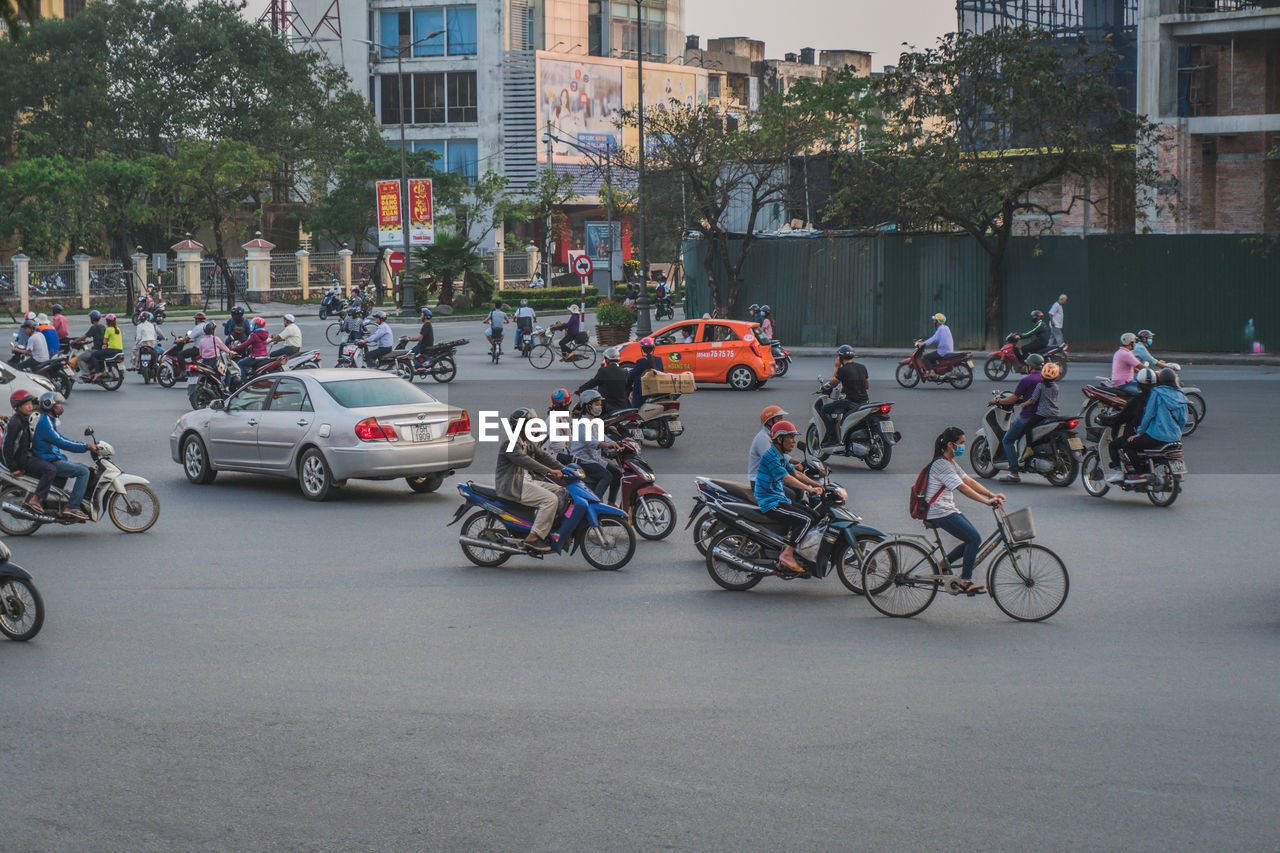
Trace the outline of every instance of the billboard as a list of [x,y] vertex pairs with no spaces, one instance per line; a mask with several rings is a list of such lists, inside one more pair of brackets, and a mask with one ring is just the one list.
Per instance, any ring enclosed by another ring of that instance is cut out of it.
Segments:
[[428,179],[409,179],[409,208],[410,242],[412,246],[433,245],[434,239],[432,181]]
[[[400,184],[399,180],[379,180],[375,186],[378,239],[378,246],[404,246]],[[409,241],[411,246],[433,245],[434,241],[433,208],[431,179],[410,179],[408,183],[409,197]]]
[[402,208],[400,194],[400,183],[396,180],[379,180],[375,184],[376,200],[376,209],[379,246],[403,245],[403,235],[401,217]]

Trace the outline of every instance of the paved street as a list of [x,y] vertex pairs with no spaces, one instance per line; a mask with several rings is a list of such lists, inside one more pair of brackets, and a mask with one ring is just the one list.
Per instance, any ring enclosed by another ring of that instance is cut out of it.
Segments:
[[[31,644],[0,643],[0,731],[7,774],[0,819],[10,850],[1026,850],[1272,850],[1280,848],[1273,789],[1280,753],[1276,709],[1280,528],[1275,523],[1280,369],[1193,366],[1184,378],[1205,390],[1209,418],[1186,445],[1190,474],[1175,506],[1161,511],[1139,494],[1088,498],[1080,484],[1058,490],[1034,478],[1010,494],[1011,507],[1034,506],[1041,541],[1064,556],[1073,581],[1066,607],[1046,624],[1014,624],[987,599],[940,599],[914,620],[887,620],[835,580],[764,583],[746,594],[715,587],[685,531],[639,548],[624,572],[594,572],[579,555],[479,569],[464,561],[448,522],[458,502],[453,478],[435,495],[413,495],[402,481],[351,484],[327,505],[304,501],[293,482],[224,474],[210,487],[191,486],[169,457],[168,434],[187,397],[128,377],[120,393],[78,387],[63,422],[71,436],[91,422],[124,469],[151,479],[163,509],[152,532],[128,537],[107,522],[8,540],[16,562],[32,571],[49,607],[43,632]],[[755,393],[707,388],[684,400],[685,434],[672,449],[645,452],[686,519],[694,473],[744,478],[746,448],[764,404],[781,403],[803,429],[818,373],[830,374],[830,359],[809,357]],[[944,425],[975,429],[992,386],[980,377],[969,390],[897,388],[890,360],[869,360],[875,398],[895,401],[894,422],[905,436],[886,472],[837,461],[853,509],[883,531],[919,531],[907,515],[907,490]],[[545,402],[554,387],[576,387],[588,374],[563,365],[539,372],[514,357],[488,365],[477,320],[453,385],[421,387],[472,412]],[[1081,382],[1104,370],[1073,363],[1061,400],[1077,405]],[[460,478],[492,483],[494,444]],[[993,525],[987,509],[963,507],[985,535]],[[320,342],[323,323],[304,321],[308,344]]]

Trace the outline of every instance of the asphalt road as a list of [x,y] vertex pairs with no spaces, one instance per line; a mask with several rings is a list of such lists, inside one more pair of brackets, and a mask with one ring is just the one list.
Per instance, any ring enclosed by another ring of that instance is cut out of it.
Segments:
[[[1067,490],[1032,482],[1011,493],[1011,506],[1033,505],[1042,542],[1062,554],[1073,581],[1065,609],[1045,624],[1012,623],[989,600],[942,597],[914,620],[887,620],[834,580],[766,582],[746,594],[716,588],[683,529],[667,541],[642,544],[622,573],[593,572],[579,556],[480,569],[464,562],[448,522],[458,500],[451,480],[436,495],[414,496],[402,482],[351,484],[327,505],[304,501],[293,483],[224,474],[208,488],[187,484],[166,443],[186,396],[129,380],[121,392],[77,389],[64,420],[68,433],[92,423],[126,470],[151,478],[163,511],[153,531],[130,537],[108,526],[49,529],[9,542],[16,562],[33,571],[50,610],[42,634],[30,644],[0,643],[0,737],[6,777],[0,822],[12,850],[988,850],[1277,850],[1274,784],[1280,762],[1275,498],[1280,470],[1274,450],[1280,371],[1210,367],[1187,372],[1206,392],[1209,419],[1188,443],[1189,478],[1175,507],[1161,511],[1136,494],[1090,499],[1078,483]],[[777,401],[802,422],[825,359],[808,358],[758,392],[703,389],[684,401],[685,434],[671,450],[646,453],[685,514],[695,473],[740,477],[759,408]],[[891,383],[889,361],[870,362],[874,397],[891,400],[903,440],[886,472],[838,463],[854,509],[884,531],[918,531],[906,514],[906,492],[942,426],[975,428],[991,386],[903,391]],[[513,358],[490,366],[475,334],[454,384],[426,389],[473,411],[544,403],[551,390],[586,378],[567,365],[539,372]],[[488,445],[462,477],[491,482],[495,449]],[[1074,403],[1090,368],[1074,364],[1061,398]],[[993,521],[976,504],[967,513],[985,533]]]

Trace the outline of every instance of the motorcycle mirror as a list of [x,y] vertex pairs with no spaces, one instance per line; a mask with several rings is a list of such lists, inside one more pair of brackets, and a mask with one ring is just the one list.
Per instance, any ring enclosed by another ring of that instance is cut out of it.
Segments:
[[220,411],[225,409],[225,401],[220,399],[216,399],[209,403],[209,407],[211,410]]
[[807,453],[808,449],[805,441],[799,441],[796,446],[802,451]]
[[93,436],[93,427],[89,426],[85,428],[83,435],[88,436]]

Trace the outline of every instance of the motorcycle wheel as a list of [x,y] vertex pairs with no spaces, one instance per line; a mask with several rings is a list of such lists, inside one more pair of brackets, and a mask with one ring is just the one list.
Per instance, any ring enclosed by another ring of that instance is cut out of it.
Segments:
[[1117,410],[1112,407],[1093,400],[1085,408],[1083,412],[1083,420],[1086,430],[1101,427],[1097,419],[1100,417],[1115,415]]
[[41,629],[44,618],[44,605],[41,595],[30,581],[15,577],[0,578],[0,632],[10,639],[19,642],[27,641],[35,637]]
[[708,572],[715,583],[729,591],[745,591],[751,589],[763,579],[763,575],[742,571],[728,562],[715,558],[715,549],[720,548],[746,560],[753,561],[761,556],[761,550],[758,544],[744,534],[729,529],[717,534],[708,547],[706,554],[706,563]]
[[344,335],[341,330],[341,324],[336,322],[326,327],[325,337],[327,342],[331,345],[336,347],[342,343],[344,339]]
[[412,383],[415,376],[415,371],[412,364],[405,360],[396,361],[395,372],[398,376],[408,382]]
[[596,526],[586,528],[581,535],[580,546],[583,556],[590,565],[599,570],[606,571],[616,571],[624,567],[634,555],[636,544],[636,534],[631,525],[624,520],[615,516],[606,516],[601,518]]
[[104,389],[111,391],[119,390],[123,383],[123,372],[118,365],[112,364],[107,367],[101,380],[101,384]]
[[1148,487],[1146,494],[1151,503],[1160,507],[1168,507],[1175,502],[1180,492],[1180,480],[1173,473],[1170,463],[1165,460],[1153,460],[1151,464],[1152,474],[1158,479],[1158,484],[1153,487]]
[[[506,537],[506,529],[500,520],[484,510],[477,510],[464,521],[461,531],[462,536],[498,542]],[[464,556],[473,564],[483,567],[495,567],[507,561],[511,554],[498,550],[478,547],[464,543],[460,543]]]
[[530,364],[537,369],[547,369],[554,361],[556,356],[549,344],[542,344],[533,348],[530,353],[529,358]]
[[1072,453],[1065,437],[1059,434],[1054,440],[1054,465],[1052,469],[1046,476],[1050,484],[1059,487],[1068,487],[1074,482],[1079,473],[1080,465]]
[[431,368],[431,375],[434,380],[439,383],[448,383],[456,376],[457,370],[457,366],[453,359],[447,356],[442,356],[434,362]]
[[1087,494],[1096,497],[1103,497],[1109,490],[1110,484],[1106,482],[1107,473],[1101,463],[1099,453],[1095,450],[1090,450],[1085,455],[1081,464],[1081,480]]
[[[0,510],[0,530],[10,536],[23,536],[33,534],[42,526],[42,522],[21,518]],[[0,493],[0,502],[5,502],[17,505],[25,501],[28,493],[19,487],[11,486]]]
[[992,381],[1002,381],[1007,377],[1010,371],[1010,365],[997,353],[988,357],[983,366],[984,374]]
[[139,533],[150,529],[158,518],[160,510],[158,498],[151,489],[142,484],[133,483],[125,486],[125,494],[113,494],[108,503],[108,511],[112,521],[118,529],[126,533]]
[[899,385],[905,388],[913,388],[919,383],[920,379],[919,375],[915,368],[911,363],[899,364],[895,372],[895,378]]
[[676,436],[671,431],[666,421],[662,421],[659,430],[659,434],[656,440],[657,445],[661,448],[666,449],[671,448],[674,444]]
[[631,508],[632,524],[638,534],[649,541],[665,539],[675,528],[677,521],[677,513],[674,503],[666,495],[640,495]]
[[1202,395],[1193,391],[1185,394],[1192,408],[1196,409],[1197,423],[1202,422],[1207,414],[1207,405]]
[[984,479],[992,479],[996,474],[997,470],[993,460],[991,447],[986,437],[978,436],[972,440],[972,449],[970,457],[970,464],[975,474]]
[[202,381],[192,388],[188,393],[189,402],[193,410],[204,409],[212,402],[213,394]]
[[418,477],[407,477],[406,481],[413,492],[421,494],[434,492],[440,488],[444,481],[445,477],[443,474],[431,474]]
[[698,552],[705,557],[708,551],[710,543],[723,529],[714,515],[708,513],[697,521],[694,531],[694,542]]
[[892,446],[884,440],[883,436],[876,432],[870,437],[869,450],[864,460],[870,470],[883,470],[890,462],[892,455]]
[[963,390],[969,387],[973,381],[974,375],[973,370],[965,361],[952,368],[949,375],[948,382],[957,390]]
[[73,380],[64,374],[60,373],[53,380],[57,387],[59,392],[65,398],[69,398],[72,392],[73,384]]
[[1200,417],[1198,409],[1192,403],[1188,402],[1187,408],[1187,416],[1182,432],[1184,438],[1194,433],[1199,425]]
[[858,595],[866,595],[861,585],[861,565],[863,559],[873,543],[868,539],[858,539],[856,549],[845,544],[832,554],[831,561],[835,564],[839,580],[852,593]]
[[319,319],[324,320],[328,318],[328,310],[326,306],[321,306],[318,311]]
[[786,375],[789,369],[790,363],[790,358],[784,358],[776,361],[776,366],[775,377],[782,377]]
[[163,388],[172,388],[176,383],[176,375],[172,363],[167,360],[160,366],[157,375],[157,381]]

